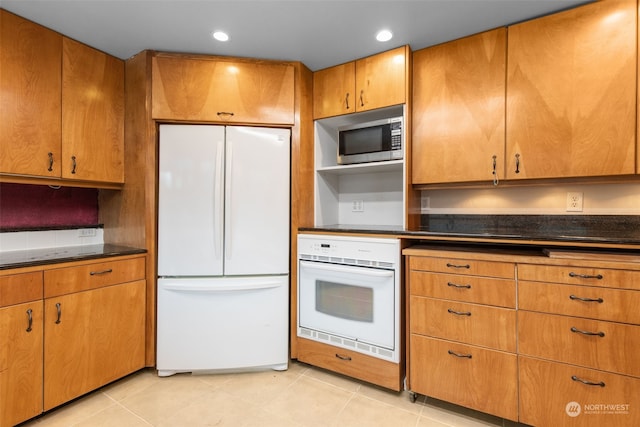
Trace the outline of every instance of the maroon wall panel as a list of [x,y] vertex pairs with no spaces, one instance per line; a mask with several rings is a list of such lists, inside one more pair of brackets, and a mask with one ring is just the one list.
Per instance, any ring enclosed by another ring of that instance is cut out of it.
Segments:
[[17,229],[25,228],[26,229],[56,227],[98,225],[98,189],[62,187],[56,190],[48,186],[2,183],[0,187],[0,230]]

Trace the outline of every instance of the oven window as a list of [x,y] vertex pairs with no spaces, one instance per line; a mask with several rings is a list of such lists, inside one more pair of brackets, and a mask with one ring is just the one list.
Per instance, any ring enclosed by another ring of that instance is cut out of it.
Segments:
[[373,323],[373,289],[369,287],[365,287],[348,285],[318,280],[316,282],[316,311],[335,317],[363,322]]

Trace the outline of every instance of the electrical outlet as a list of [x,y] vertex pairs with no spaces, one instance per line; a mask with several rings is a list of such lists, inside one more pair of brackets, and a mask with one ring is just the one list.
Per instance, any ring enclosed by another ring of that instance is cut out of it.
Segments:
[[364,207],[363,200],[354,200],[352,203],[352,212],[364,212]]
[[583,212],[583,192],[568,192],[567,194],[566,207],[566,211],[577,212]]
[[426,196],[421,196],[420,203],[420,207],[421,213],[424,213],[430,210],[430,197]]

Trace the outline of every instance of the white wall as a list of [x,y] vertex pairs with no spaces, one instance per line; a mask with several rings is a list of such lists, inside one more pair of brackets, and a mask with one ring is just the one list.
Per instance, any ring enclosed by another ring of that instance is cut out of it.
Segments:
[[[421,212],[427,214],[532,214],[555,215],[640,215],[640,182],[631,184],[565,185],[514,187],[499,187],[480,189],[422,190],[422,197],[429,196],[430,208]],[[583,212],[566,212],[567,192],[583,192]]]

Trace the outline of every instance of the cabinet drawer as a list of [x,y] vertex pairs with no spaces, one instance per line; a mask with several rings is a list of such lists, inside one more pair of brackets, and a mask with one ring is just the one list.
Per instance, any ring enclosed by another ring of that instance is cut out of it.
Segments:
[[631,325],[564,316],[518,311],[518,349],[520,354],[573,364],[596,369],[640,377],[640,326]]
[[640,289],[640,271],[621,270],[592,267],[558,266],[544,266],[540,265],[518,264],[518,279],[523,280],[580,285],[609,287],[613,288]]
[[492,414],[512,420],[517,420],[518,415],[517,398],[517,360],[516,355],[411,334],[410,351],[410,387],[412,391]]
[[465,276],[417,271],[410,271],[410,289],[411,295],[431,297],[445,299],[506,307],[515,308],[516,296],[515,280],[509,279],[488,278],[472,276]]
[[[539,427],[601,427],[605,426],[634,427],[640,425],[640,380],[635,378],[520,356],[519,360],[520,422]],[[598,385],[583,384],[580,380],[593,383]]]
[[412,333],[440,338],[512,352],[516,352],[516,310],[421,297],[410,296],[410,329]]
[[402,380],[401,375],[403,365],[379,359],[356,352],[303,338],[298,338],[298,360],[307,363],[355,378],[385,387],[396,391],[400,390]]
[[518,286],[518,307],[523,310],[527,310],[606,320],[627,323],[640,324],[640,313],[637,309],[640,305],[640,292],[633,290],[627,290],[585,286],[519,281]]
[[145,278],[145,257],[113,261],[109,261],[63,268],[44,271],[44,289],[45,298],[86,290],[143,279]]
[[410,269],[415,270],[478,276],[495,277],[508,278],[515,279],[515,267],[514,263],[485,261],[453,258],[421,257],[412,256],[409,261]]
[[41,271],[36,272],[24,273],[0,277],[0,307],[6,306],[42,299],[43,297],[43,276]]

